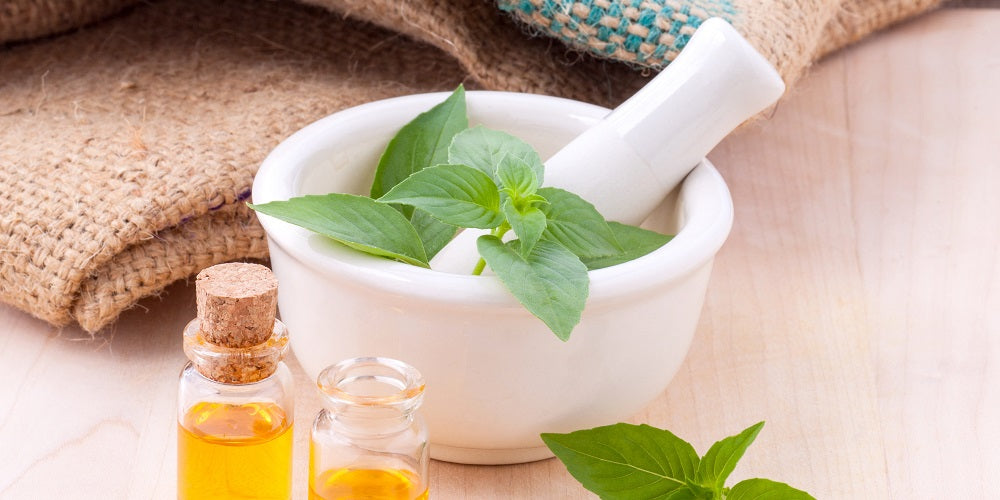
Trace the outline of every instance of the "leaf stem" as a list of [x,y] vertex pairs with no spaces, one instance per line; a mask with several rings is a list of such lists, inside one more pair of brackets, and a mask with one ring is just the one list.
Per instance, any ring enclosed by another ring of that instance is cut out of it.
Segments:
[[[512,228],[506,220],[501,225],[491,231],[492,235],[500,239]],[[485,259],[481,257],[478,261],[471,274],[477,276],[481,275],[486,265]]]
[[481,257],[478,261],[475,267],[472,272],[472,275],[476,275],[477,276],[481,275],[481,274],[485,268],[486,262],[484,261],[486,260]]

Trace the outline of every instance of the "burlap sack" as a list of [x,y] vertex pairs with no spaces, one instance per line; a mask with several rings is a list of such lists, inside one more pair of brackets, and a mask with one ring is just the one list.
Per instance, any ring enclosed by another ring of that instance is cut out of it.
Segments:
[[579,0],[497,0],[500,8],[513,14],[539,31],[560,39],[567,44],[595,55],[628,62],[638,66],[660,69],[673,60],[703,21],[711,17],[720,17],[730,22],[776,65],[786,82],[793,83],[811,63],[823,54],[854,41],[871,32],[940,4],[941,0]]
[[35,38],[72,29],[103,18],[128,6],[139,0],[13,0],[0,2],[0,43]]
[[[288,2],[171,0],[133,5],[131,0],[79,1],[9,0],[0,7],[0,41],[7,42],[69,30],[61,36],[11,44],[0,50],[0,299],[58,326],[76,321],[86,330],[97,331],[141,298],[217,262],[267,255],[262,231],[245,205],[255,168],[276,143],[308,122],[350,105],[406,93],[453,89],[454,85],[554,94],[612,106],[632,93],[647,78],[633,66],[658,68],[678,50],[691,29],[724,0],[544,1],[500,1],[499,5],[528,23],[535,32],[548,30],[580,48],[629,62],[632,66],[579,54],[549,36],[529,36],[493,3],[482,0],[309,0],[315,7]],[[932,6],[937,1],[859,0],[735,0],[725,14],[775,63],[790,83],[819,55],[889,23]],[[73,31],[99,16],[114,12],[114,17]],[[545,18],[537,6],[562,5]],[[574,24],[558,16],[563,11],[577,18]]]

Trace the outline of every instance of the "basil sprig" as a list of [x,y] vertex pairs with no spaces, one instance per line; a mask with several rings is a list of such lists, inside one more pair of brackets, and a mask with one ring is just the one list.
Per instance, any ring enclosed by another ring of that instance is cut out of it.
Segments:
[[692,445],[668,431],[651,426],[621,423],[563,434],[541,434],[542,440],[583,486],[606,500],[815,500],[810,494],[779,482],[758,478],[741,481],[730,487],[724,486],[726,480],[764,425],[760,422],[737,434],[718,441],[700,459]]
[[476,242],[481,258],[472,274],[480,274],[487,264],[525,308],[544,322],[557,337],[565,342],[580,319],[589,291],[588,271],[636,259],[664,245],[671,237],[632,226],[606,221],[594,206],[573,193],[557,188],[543,187],[544,165],[534,148],[512,135],[480,126],[468,128],[464,90],[460,85],[447,99],[404,125],[389,143],[379,160],[369,198],[345,194],[300,197],[250,206],[257,211],[322,234],[359,251],[424,267],[463,227],[491,230]]

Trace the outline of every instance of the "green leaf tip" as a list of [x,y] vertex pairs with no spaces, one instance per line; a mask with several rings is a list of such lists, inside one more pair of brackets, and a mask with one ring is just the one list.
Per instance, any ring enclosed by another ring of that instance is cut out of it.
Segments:
[[608,226],[623,250],[620,252],[607,255],[580,257],[590,270],[600,269],[631,261],[655,251],[670,241],[673,237],[638,227],[609,221]]
[[558,188],[544,187],[536,192],[548,201],[540,207],[547,219],[547,225],[543,235],[543,239],[556,242],[565,247],[581,259],[587,259],[621,254],[623,251],[607,222],[592,204],[575,194]]
[[[388,143],[379,160],[370,192],[372,199],[380,197],[412,174],[430,166],[446,162],[448,148],[454,136],[468,127],[464,87],[460,84],[448,98],[415,118],[403,126]],[[428,261],[457,233],[457,228],[415,211],[410,207],[397,207],[411,222],[424,245]]]
[[742,481],[733,486],[726,495],[726,500],[815,500],[815,498],[807,492],[794,488],[787,484],[765,479],[755,478]]
[[509,199],[502,205],[502,211],[518,239],[519,245],[518,251],[524,257],[530,254],[535,245],[540,239],[545,229],[547,222],[544,213],[536,207],[528,206],[518,210]]
[[250,205],[255,211],[307,229],[335,240],[345,245],[370,254],[391,258],[422,267],[430,267],[422,242],[410,222],[394,208],[363,196],[335,193],[324,195],[308,195],[270,203]]
[[737,463],[742,457],[749,446],[754,441],[764,425],[763,420],[749,427],[736,435],[728,437],[714,443],[702,458],[695,478],[699,484],[716,489],[721,489],[725,481],[735,468]]
[[455,135],[468,128],[464,87],[460,84],[450,96],[429,110],[422,113],[403,126],[389,142],[379,160],[370,193],[372,198],[379,198],[397,184],[416,172],[433,165],[448,163],[448,148]]

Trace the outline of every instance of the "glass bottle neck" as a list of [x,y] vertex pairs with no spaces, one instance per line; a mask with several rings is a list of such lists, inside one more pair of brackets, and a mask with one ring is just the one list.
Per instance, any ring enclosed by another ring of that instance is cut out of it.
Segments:
[[424,380],[418,371],[405,363],[387,358],[370,357],[350,359],[327,368],[319,375],[317,383],[324,397],[324,406],[331,422],[353,433],[367,433],[382,434],[394,432],[410,426],[423,399]]
[[213,381],[226,384],[250,384],[266,379],[274,373],[288,349],[287,329],[279,320],[275,320],[271,337],[261,344],[243,348],[232,348],[220,346],[209,342],[201,332],[201,321],[197,317],[184,328],[184,352],[199,373]]
[[404,431],[412,427],[415,416],[413,412],[403,413],[391,409],[353,408],[346,408],[332,409],[327,406],[324,410],[324,417],[341,433],[357,437],[370,436],[384,436]]

